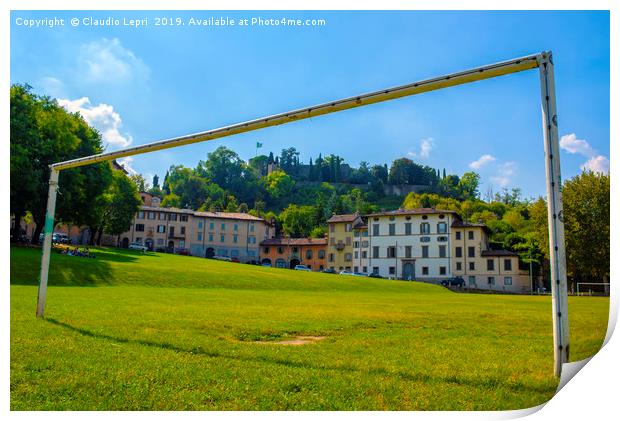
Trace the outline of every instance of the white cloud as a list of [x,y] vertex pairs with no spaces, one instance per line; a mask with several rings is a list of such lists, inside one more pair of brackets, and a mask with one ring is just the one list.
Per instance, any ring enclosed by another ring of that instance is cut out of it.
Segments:
[[582,170],[589,170],[594,172],[606,174],[609,173],[610,167],[610,161],[606,157],[601,155],[598,155],[591,158],[585,163],[581,167]]
[[78,64],[80,69],[79,73],[92,82],[121,82],[136,79],[143,79],[147,77],[150,71],[147,65],[130,50],[122,46],[120,40],[116,38],[111,39],[103,38],[103,39],[82,45],[78,54]]
[[597,153],[597,152],[586,140],[578,139],[575,133],[561,136],[560,143],[560,148],[572,154],[579,154],[589,159],[585,163],[581,165],[581,170],[591,170],[591,171],[605,174],[609,173],[610,166],[610,162],[608,158]]
[[64,95],[64,85],[62,81],[57,78],[49,76],[47,76],[40,79],[39,83],[38,83],[43,93],[52,97],[60,97]]
[[493,156],[489,154],[485,154],[481,156],[481,157],[474,161],[469,164],[469,167],[473,169],[479,169],[487,164],[492,162],[496,160],[497,159]]
[[577,139],[576,134],[572,132],[572,134],[562,136],[560,140],[560,147],[568,152],[572,154],[579,154],[587,157],[591,157],[595,155],[595,150],[591,147],[587,141],[581,139]]
[[121,134],[119,129],[122,124],[122,120],[119,114],[115,112],[113,106],[103,103],[93,106],[88,97],[83,97],[75,100],[63,99],[57,100],[60,106],[64,107],[68,112],[79,112],[87,123],[93,126],[100,131],[103,141],[109,145],[116,148],[128,147],[132,142],[132,137],[127,134]]
[[429,137],[430,138],[420,139],[420,152],[410,151],[406,154],[411,157],[418,157],[424,159],[428,159],[432,150],[434,146],[434,139]]
[[131,155],[127,157],[121,158],[116,161],[120,164],[120,165],[124,167],[125,170],[131,175],[137,174],[138,173],[132,166],[134,159]]
[[498,165],[498,174],[490,178],[492,182],[502,187],[505,187],[511,183],[513,177],[516,173],[517,166],[515,162],[509,161]]

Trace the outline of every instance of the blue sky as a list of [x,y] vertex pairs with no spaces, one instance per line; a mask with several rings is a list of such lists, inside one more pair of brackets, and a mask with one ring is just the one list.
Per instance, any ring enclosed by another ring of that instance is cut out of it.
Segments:
[[[319,12],[208,12],[127,12],[51,12],[13,11],[11,17],[11,83],[30,83],[37,93],[49,94],[70,110],[77,111],[102,132],[110,150],[209,129],[262,116],[547,50],[554,51],[563,178],[577,175],[584,165],[598,171],[608,171],[610,142],[609,113],[609,12],[472,12]],[[406,155],[417,162],[458,174],[474,169],[482,176],[481,193],[519,186],[527,197],[545,193],[538,72],[530,71],[321,117],[202,144],[138,156],[126,163],[141,174],[162,176],[170,165],[192,166],[221,144],[234,149],[244,160],[254,156],[256,141],[263,143],[263,153],[293,146],[299,149],[301,161],[334,152],[355,166],[361,161],[381,164]],[[207,19],[211,17],[326,19],[325,27],[256,26],[212,27],[189,26],[189,18]],[[64,18],[64,26],[24,27],[24,19]],[[83,25],[85,17],[120,19],[121,26],[96,27]],[[155,26],[155,17],[181,18],[184,26]],[[122,26],[124,19],[148,19],[148,25],[140,28]],[[69,19],[78,18],[81,25],[73,27]]]

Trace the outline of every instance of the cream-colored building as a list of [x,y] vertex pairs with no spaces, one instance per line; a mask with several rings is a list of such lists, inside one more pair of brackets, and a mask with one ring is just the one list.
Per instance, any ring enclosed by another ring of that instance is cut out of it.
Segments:
[[120,247],[127,247],[132,242],[142,243],[151,250],[184,253],[209,258],[217,256],[227,257],[242,262],[259,262],[259,243],[273,236],[274,230],[265,220],[245,213],[215,212],[199,212],[188,209],[170,208],[159,207],[159,198],[142,192],[143,204],[135,216],[130,230],[120,236]]
[[354,227],[359,226],[363,226],[364,222],[358,213],[353,214],[334,215],[327,221],[328,225],[328,240],[327,251],[328,255],[327,264],[329,268],[339,272],[343,270],[353,271],[354,267],[354,250],[353,246],[354,240]]
[[489,232],[487,225],[475,223],[465,223],[457,218],[452,225],[452,275],[463,277],[467,288],[514,292],[531,292],[531,285],[529,273],[519,269],[519,258],[516,253],[505,250],[490,250],[488,236]]

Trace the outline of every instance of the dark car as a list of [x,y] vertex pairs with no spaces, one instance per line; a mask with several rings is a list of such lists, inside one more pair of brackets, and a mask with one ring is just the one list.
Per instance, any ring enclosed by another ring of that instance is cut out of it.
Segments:
[[323,273],[336,274],[338,273],[333,269],[329,268],[328,268],[324,270],[323,269]]
[[462,287],[466,284],[465,283],[464,279],[460,277],[452,277],[454,278],[449,278],[441,281],[441,285],[446,287],[451,286],[455,286]]
[[383,277],[377,273],[373,273],[375,272],[368,274],[368,277],[374,278],[378,278],[383,279]]

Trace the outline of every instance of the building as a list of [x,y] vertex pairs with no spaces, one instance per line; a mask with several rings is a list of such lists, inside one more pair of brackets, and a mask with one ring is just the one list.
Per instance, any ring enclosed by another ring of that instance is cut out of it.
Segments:
[[451,276],[450,229],[453,221],[458,218],[455,211],[428,208],[418,208],[420,209],[400,210],[375,213],[367,215],[367,222],[369,230],[369,245],[370,255],[368,264],[372,272],[387,278],[436,282]]
[[199,212],[188,209],[170,208],[159,207],[160,199],[147,193],[140,193],[144,203],[135,216],[130,230],[120,236],[120,247],[127,247],[132,242],[144,243],[150,250],[183,253],[210,258],[216,256],[223,256],[243,262],[259,262],[259,244],[266,239],[270,238],[274,230],[266,221],[261,218],[242,213],[214,212]]
[[262,264],[280,268],[292,268],[300,264],[308,266],[311,270],[318,271],[325,270],[327,261],[326,256],[327,242],[327,238],[272,238],[264,240],[260,244],[260,260]]
[[505,250],[490,250],[488,236],[490,232],[486,225],[478,223],[465,223],[457,218],[452,225],[452,244],[453,248],[452,271],[453,276],[460,276],[465,280],[467,288],[515,292],[530,292],[532,288],[529,273],[519,269],[519,258],[516,253]]
[[363,223],[357,223],[353,228],[353,271],[358,273],[369,274],[369,241],[368,228],[367,224],[362,222]]
[[354,253],[353,245],[354,237],[354,227],[359,226],[363,226],[364,222],[358,212],[354,214],[334,215],[327,221],[328,225],[328,248],[327,246],[328,260],[327,264],[329,268],[338,271],[346,270],[352,272],[354,265],[353,259]]

